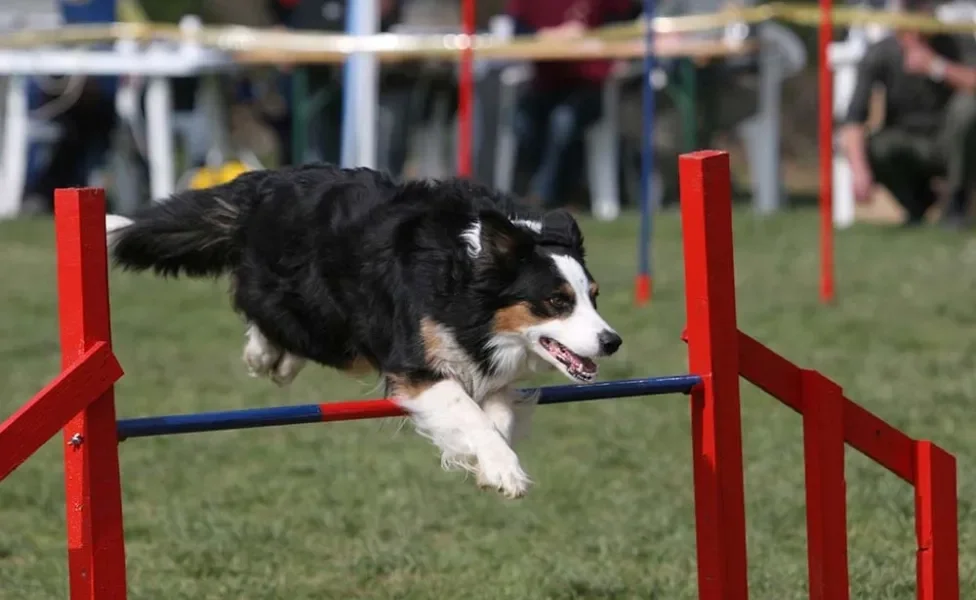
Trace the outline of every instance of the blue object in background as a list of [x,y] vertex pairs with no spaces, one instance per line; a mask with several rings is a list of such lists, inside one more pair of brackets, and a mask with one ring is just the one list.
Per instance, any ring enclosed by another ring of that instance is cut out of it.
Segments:
[[58,0],[59,11],[66,24],[94,23],[107,23],[114,22],[116,15],[116,0]]
[[[117,0],[58,0],[57,5],[62,22],[67,25],[108,24],[115,22],[117,13]],[[34,189],[38,178],[43,172],[50,155],[50,140],[30,142],[28,149],[26,189]],[[113,102],[118,86],[118,76],[101,76],[89,78],[108,100]],[[36,78],[31,78],[28,82],[28,107],[32,112],[48,101]],[[79,165],[80,170],[88,171],[93,163],[101,162],[98,156],[104,153],[103,148],[93,148],[91,155]],[[95,47],[109,48],[111,44],[103,44]]]
[[[114,23],[117,19],[117,0],[58,0],[59,11],[64,24],[70,25],[93,24],[107,24]],[[103,92],[114,95],[118,85],[118,78],[111,76],[101,76],[93,79]]]
[[[645,33],[645,46],[642,75],[642,108],[640,206],[640,231],[638,241],[638,280],[649,286],[652,278],[652,246],[654,202],[652,198],[652,181],[654,166],[653,127],[655,115],[655,92],[652,79],[655,67],[654,46],[654,28],[647,25]],[[648,25],[655,16],[655,0],[643,0],[643,14]],[[650,298],[644,297],[638,287],[638,302],[645,302]]]

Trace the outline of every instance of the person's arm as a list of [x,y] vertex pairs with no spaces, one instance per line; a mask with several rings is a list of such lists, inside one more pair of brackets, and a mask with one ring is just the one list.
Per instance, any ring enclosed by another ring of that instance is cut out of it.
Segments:
[[850,164],[854,187],[854,194],[857,201],[864,202],[869,199],[873,181],[867,149],[867,133],[866,124],[869,114],[872,94],[875,84],[881,81],[882,57],[880,46],[870,47],[858,66],[855,89],[849,105],[847,114],[840,132],[840,147]]
[[[970,34],[954,36],[960,46],[958,62],[950,60],[945,66],[944,80],[954,88],[971,92],[976,91],[976,45],[976,38]],[[939,71],[938,63],[934,70]]]
[[[957,90],[968,92],[976,92],[976,70],[963,62],[957,62],[946,58],[938,53],[916,33],[908,32],[898,34],[904,55],[904,68],[906,73],[925,76],[935,81],[944,83]],[[965,62],[967,53],[965,49],[961,49],[960,60]]]
[[976,69],[963,64],[945,61],[941,59],[936,59],[930,72],[935,78],[939,78],[941,72],[945,82],[954,88],[958,90],[969,92],[976,91]]
[[868,162],[865,144],[866,134],[866,123],[868,119],[872,94],[875,84],[881,80],[880,62],[876,46],[869,49],[858,66],[855,87],[840,134],[840,144],[853,169],[867,168]]

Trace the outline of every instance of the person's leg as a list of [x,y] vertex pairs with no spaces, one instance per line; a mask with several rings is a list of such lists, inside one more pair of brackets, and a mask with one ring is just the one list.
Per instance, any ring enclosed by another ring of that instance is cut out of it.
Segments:
[[966,215],[968,208],[968,195],[976,173],[976,117],[976,96],[969,93],[957,92],[946,109],[944,128],[939,140],[939,152],[944,162],[949,199],[946,215],[949,220],[960,220]]
[[84,112],[81,116],[79,133],[81,137],[81,142],[84,146],[84,154],[76,159],[80,168],[77,172],[78,181],[77,185],[86,185],[90,172],[103,166],[112,145],[112,136],[118,121],[114,103],[114,99],[108,91],[98,90],[93,95],[91,102],[86,105]]
[[532,191],[540,196],[545,207],[553,208],[561,203],[561,198],[568,182],[578,171],[572,171],[568,168],[571,164],[569,152],[573,143],[581,137],[586,129],[599,118],[602,107],[602,89],[596,86],[576,89],[567,92],[562,101],[555,105],[549,114],[548,125],[548,134],[540,166],[533,180]]
[[408,153],[410,130],[410,111],[411,89],[391,85],[385,90],[381,90],[380,97],[381,116],[380,123],[385,123],[388,127],[381,131],[381,138],[378,145],[378,167],[397,177],[402,176]]
[[335,79],[322,86],[323,93],[327,94],[325,106],[312,122],[317,122],[316,130],[317,136],[316,147],[320,155],[320,160],[334,164],[340,164],[342,159],[343,145],[343,97],[341,84]]
[[913,224],[921,222],[925,213],[935,201],[935,196],[931,186],[934,144],[931,140],[896,129],[883,129],[869,136],[867,149],[871,169],[875,180],[889,190],[895,199],[908,213],[907,223]]
[[553,107],[553,101],[550,95],[530,88],[521,93],[517,101],[514,122],[514,130],[518,147],[518,155],[521,163],[532,165],[532,170],[539,161],[542,149],[540,141],[547,134],[549,114]]
[[284,110],[279,114],[270,114],[266,116],[266,120],[275,133],[278,143],[278,164],[283,165],[292,165],[297,157],[294,156],[292,135],[293,131],[292,119],[294,118],[294,105],[292,99],[292,80],[293,74],[283,73],[273,78],[276,92],[284,102]]

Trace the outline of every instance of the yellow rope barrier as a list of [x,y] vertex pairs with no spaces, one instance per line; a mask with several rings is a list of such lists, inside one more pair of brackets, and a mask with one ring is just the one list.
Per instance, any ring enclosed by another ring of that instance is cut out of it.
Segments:
[[[617,42],[637,42],[642,36],[648,20],[640,19],[628,23],[611,25],[589,31],[583,38],[571,40],[541,39],[535,36],[519,36],[506,40],[481,34],[469,37],[461,34],[435,35],[386,33],[366,36],[250,28],[237,26],[205,27],[189,32],[168,24],[136,23],[117,23],[109,25],[73,25],[51,30],[19,31],[0,35],[0,48],[28,50],[42,47],[89,44],[128,40],[147,43],[154,41],[193,43],[225,51],[235,52],[312,54],[341,60],[351,53],[364,52],[400,58],[452,58],[468,44],[483,58],[527,56],[532,57],[555,57],[561,54],[588,54],[587,44],[591,49]],[[691,33],[718,29],[734,23],[754,24],[774,20],[804,25],[818,25],[821,12],[818,6],[771,3],[755,7],[730,9],[712,14],[653,18],[650,22],[656,33]],[[832,10],[832,21],[839,26],[876,24],[895,29],[922,31],[928,33],[976,33],[976,22],[944,22],[927,15],[838,6]]]

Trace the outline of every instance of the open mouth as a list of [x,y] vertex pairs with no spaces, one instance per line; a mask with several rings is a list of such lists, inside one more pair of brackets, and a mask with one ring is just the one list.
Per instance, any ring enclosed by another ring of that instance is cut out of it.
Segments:
[[584,382],[589,382],[596,378],[598,370],[596,363],[591,359],[579,356],[558,342],[548,337],[541,337],[539,340],[540,345],[560,364],[564,367],[568,375],[575,379]]

